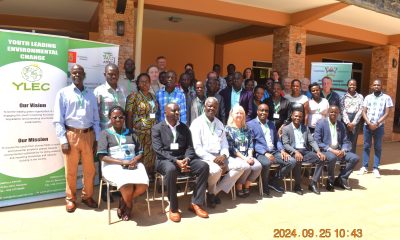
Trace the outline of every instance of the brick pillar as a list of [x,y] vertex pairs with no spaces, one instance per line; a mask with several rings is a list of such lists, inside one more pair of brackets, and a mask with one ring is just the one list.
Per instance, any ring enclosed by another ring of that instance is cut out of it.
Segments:
[[[115,10],[116,8],[116,0],[102,0],[99,5],[99,28],[98,41],[120,45],[119,54],[119,69],[122,70],[124,62],[128,57],[134,59],[134,34],[135,30],[134,21],[134,0],[127,0],[125,12],[124,14],[117,14]],[[116,21],[125,21],[125,31],[124,36],[117,36],[116,29]]]
[[[389,45],[384,46],[380,46],[372,48],[371,69],[370,81],[369,85],[371,85],[374,80],[379,79],[382,83],[382,87],[383,91],[391,97],[394,104],[396,100],[396,96],[398,73],[398,67],[393,67],[392,63],[394,58],[398,65],[399,57],[399,51],[397,47]],[[393,135],[394,109],[394,107],[385,121],[384,132],[385,130],[384,141],[392,141],[394,136]]]
[[[292,26],[286,26],[288,27],[279,28],[275,29],[273,35],[273,69],[279,71],[282,78],[288,77],[300,79],[304,77],[305,71],[305,59],[306,37],[306,31],[302,27]],[[301,43],[302,49],[300,54],[296,54],[296,43]]]

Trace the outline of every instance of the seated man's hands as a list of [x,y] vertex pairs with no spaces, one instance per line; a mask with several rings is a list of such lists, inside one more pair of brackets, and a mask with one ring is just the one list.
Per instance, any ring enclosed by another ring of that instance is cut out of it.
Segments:
[[303,156],[299,151],[295,151],[295,160],[298,161],[302,161],[303,160]]
[[281,150],[281,156],[282,160],[287,161],[290,159],[290,155],[284,150]]
[[176,160],[176,163],[180,169],[182,173],[186,172],[190,172],[189,159],[190,158],[185,158],[181,160]]

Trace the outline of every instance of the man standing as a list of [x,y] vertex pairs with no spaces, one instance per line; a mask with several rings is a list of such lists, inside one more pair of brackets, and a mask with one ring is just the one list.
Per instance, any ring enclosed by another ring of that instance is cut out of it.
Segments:
[[[213,208],[222,201],[216,196],[221,190],[228,193],[235,183],[243,173],[245,166],[244,162],[235,158],[229,158],[229,148],[223,123],[215,117],[218,109],[218,100],[214,97],[208,97],[205,102],[205,109],[204,114],[201,115],[194,120],[190,127],[193,139],[193,144],[196,154],[205,162],[209,165],[210,173],[208,180],[208,199],[209,206]],[[227,172],[227,173],[217,185],[217,183],[221,176],[221,175]]]
[[76,64],[70,69],[72,84],[62,89],[57,93],[54,108],[54,117],[53,121],[56,128],[56,134],[59,139],[64,158],[66,181],[66,211],[71,213],[75,211],[76,207],[76,183],[79,160],[81,159],[83,170],[83,179],[82,202],[91,208],[97,208],[97,203],[92,199],[93,191],[93,185],[95,173],[95,168],[93,156],[97,148],[97,142],[100,133],[98,109],[95,95],[85,88],[83,84],[85,73],[83,67]]
[[[252,131],[254,139],[254,147],[257,159],[263,166],[261,174],[263,182],[264,194],[269,195],[269,188],[281,193],[285,191],[280,185],[279,180],[283,179],[296,165],[296,160],[286,153],[280,141],[274,124],[272,121],[268,121],[269,109],[268,105],[264,104],[259,104],[257,111],[257,117],[249,122],[248,123],[248,128]],[[273,179],[269,180],[270,167],[272,163],[276,163],[280,165],[280,169],[278,174]],[[298,185],[301,183],[297,182],[295,183]]]
[[[339,108],[334,105],[330,105],[328,112],[328,117],[317,122],[314,134],[314,138],[320,148],[328,161],[328,182],[326,187],[328,191],[333,191],[333,184],[347,190],[351,190],[348,179],[354,168],[359,160],[359,156],[351,152],[351,143],[348,139],[346,132],[346,128],[343,122],[337,120],[339,113]],[[337,161],[346,161],[346,167],[342,169],[338,177],[334,180],[334,175],[335,165]]]
[[129,58],[125,61],[124,65],[124,69],[125,73],[123,76],[121,73],[119,78],[118,83],[120,87],[128,97],[131,93],[136,93],[138,92],[137,85],[135,81],[135,65],[134,61],[130,58]]
[[309,90],[310,80],[307,78],[305,77],[301,79],[301,88],[302,94],[306,96],[310,99],[311,99],[312,95],[311,97],[311,92]]
[[163,72],[165,71],[166,73],[167,69],[167,62],[166,57],[162,56],[158,56],[160,57],[157,57],[156,62],[156,64],[159,70],[159,72]]
[[191,123],[199,116],[203,114],[204,110],[204,104],[206,99],[205,94],[204,87],[204,83],[200,81],[198,81],[197,83],[196,81],[195,89],[196,95],[192,101],[190,107],[190,119],[191,119],[190,123]]
[[166,75],[167,80],[166,83],[165,88],[161,88],[156,94],[156,98],[158,103],[159,108],[158,115],[158,122],[164,121],[165,117],[165,108],[166,104],[172,103],[176,103],[179,107],[180,111],[180,121],[184,123],[185,124],[187,123],[186,112],[186,101],[184,93],[178,88],[175,87],[176,79],[176,73],[173,71],[168,71]]
[[225,116],[229,116],[229,112],[234,106],[238,104],[244,108],[246,115],[246,122],[251,120],[251,118],[253,110],[253,93],[249,91],[244,90],[242,87],[243,78],[241,73],[239,72],[235,72],[233,78],[234,76],[232,87],[227,87],[219,93],[223,97],[225,104]]
[[329,105],[334,105],[339,107],[340,105],[340,96],[335,92],[331,90],[332,86],[332,80],[330,77],[326,76],[322,78],[322,86],[321,97],[323,97],[327,99],[329,103]]
[[156,170],[165,176],[165,183],[167,187],[168,196],[170,203],[169,217],[172,222],[179,222],[182,218],[179,212],[177,194],[177,187],[176,182],[178,174],[189,172],[197,177],[196,181],[196,185],[189,209],[195,213],[200,217],[204,218],[208,218],[208,213],[200,207],[205,201],[204,197],[209,173],[209,166],[197,157],[193,148],[192,138],[190,130],[186,125],[179,122],[180,113],[179,106],[175,103],[168,103],[165,107],[165,119],[159,123],[152,127],[153,148],[157,156],[156,163]]
[[221,66],[218,64],[214,64],[213,67],[213,72],[217,73],[216,74],[216,78],[219,82],[219,88],[218,92],[222,90],[227,87],[227,84],[225,78],[221,77]]
[[317,182],[321,176],[323,164],[326,159],[325,155],[322,154],[317,144],[314,140],[307,126],[302,124],[303,118],[303,112],[297,109],[292,112],[292,123],[287,125],[283,127],[282,142],[286,151],[293,157],[294,157],[297,162],[298,163],[294,169],[295,187],[295,191],[302,195],[302,190],[300,185],[301,177],[301,162],[312,163],[317,164],[312,179],[311,183],[309,185],[308,189],[317,194],[321,194],[317,186]]
[[100,122],[100,126],[102,130],[106,129],[110,127],[110,120],[108,117],[109,109],[115,105],[120,106],[125,110],[126,97],[127,97],[124,91],[118,85],[119,74],[118,65],[110,63],[105,66],[105,70],[104,75],[106,79],[105,83],[97,87],[94,91],[94,95],[96,96],[99,110]]
[[190,109],[192,101],[196,96],[196,94],[192,87],[191,86],[191,79],[189,74],[187,73],[182,73],[179,78],[180,90],[184,93],[186,102],[187,118],[187,125],[189,126],[191,122],[191,114]]
[[365,97],[363,104],[363,110],[362,115],[365,121],[363,130],[364,134],[363,161],[362,166],[358,174],[361,175],[367,173],[370,154],[370,150],[372,142],[372,137],[374,140],[374,158],[373,173],[376,178],[380,178],[379,167],[380,162],[381,158],[382,147],[382,143],[384,132],[384,122],[389,114],[390,110],[393,106],[392,99],[387,95],[382,92],[382,87],[381,80],[374,80],[372,86],[373,92]]
[[218,93],[220,88],[219,87],[218,83],[217,74],[214,72],[209,72],[207,76],[206,85],[207,98],[208,97],[214,97],[218,100],[219,106],[218,111],[216,116],[219,120],[225,124],[226,124],[227,118],[225,114],[225,104],[224,100],[220,94]]

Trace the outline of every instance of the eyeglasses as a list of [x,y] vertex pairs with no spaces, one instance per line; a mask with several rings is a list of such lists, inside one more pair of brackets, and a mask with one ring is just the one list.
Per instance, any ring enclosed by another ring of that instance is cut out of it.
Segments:
[[118,120],[116,119],[122,120],[126,117],[123,116],[116,116],[112,117],[114,120]]

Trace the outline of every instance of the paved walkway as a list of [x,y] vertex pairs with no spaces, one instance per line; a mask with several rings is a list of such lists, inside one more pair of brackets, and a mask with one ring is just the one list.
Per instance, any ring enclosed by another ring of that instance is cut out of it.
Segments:
[[[398,234],[400,227],[400,196],[399,192],[400,174],[400,142],[384,144],[383,159],[381,167],[382,179],[376,179],[371,173],[361,176],[352,173],[350,182],[354,191],[337,190],[333,193],[324,191],[319,196],[306,191],[302,197],[291,192],[281,195],[274,193],[272,198],[260,198],[255,187],[250,198],[244,199],[230,200],[230,196],[223,194],[222,199],[223,203],[215,209],[209,211],[210,219],[200,219],[187,210],[189,197],[179,197],[180,206],[183,211],[183,217],[181,223],[175,223],[168,221],[166,214],[162,214],[160,198],[151,203],[152,217],[147,216],[145,201],[139,199],[133,210],[133,221],[118,223],[115,208],[112,214],[113,220],[117,222],[111,225],[107,223],[107,209],[93,210],[84,207],[81,203],[75,213],[71,214],[66,213],[63,199],[59,199],[4,208],[0,209],[0,240],[25,239],[33,240],[54,239],[125,239],[211,239],[279,239],[274,236],[275,229],[297,229],[296,239],[322,239],[315,236],[311,238],[301,238],[303,229],[312,229],[315,235],[320,235],[320,229],[330,229],[331,237],[324,239],[381,239],[390,240],[399,239]],[[353,229],[362,229],[362,238],[355,238],[348,236]],[[336,238],[335,229],[344,229],[345,238]],[[312,230],[304,230],[305,233]]]

